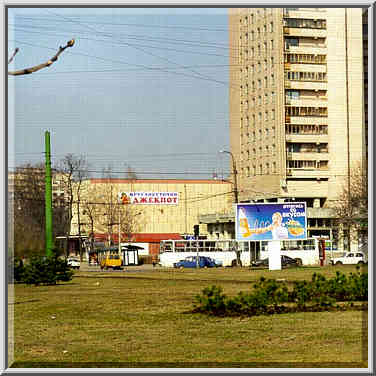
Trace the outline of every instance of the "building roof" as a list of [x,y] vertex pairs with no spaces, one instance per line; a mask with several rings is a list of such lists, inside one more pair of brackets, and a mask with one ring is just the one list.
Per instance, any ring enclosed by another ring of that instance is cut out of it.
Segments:
[[[177,233],[134,233],[136,234],[132,234],[131,242],[144,243],[158,243],[162,240],[179,240],[183,239],[181,235]],[[106,241],[108,237],[108,234],[100,234],[98,233],[94,235],[94,237],[97,241],[102,240]],[[118,234],[113,232],[112,236],[112,240],[115,242],[119,241],[118,240]]]
[[226,180],[206,179],[133,179],[111,178],[112,179],[106,178],[93,178],[88,181],[93,184],[98,183],[104,183],[108,182],[122,184],[230,184],[230,182]]

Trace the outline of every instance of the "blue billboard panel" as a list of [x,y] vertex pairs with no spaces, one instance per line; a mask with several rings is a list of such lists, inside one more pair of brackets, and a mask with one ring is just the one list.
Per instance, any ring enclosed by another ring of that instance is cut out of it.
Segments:
[[236,209],[236,240],[250,240],[254,241],[259,240],[279,240],[290,239],[299,240],[307,238],[307,227],[306,206],[305,202],[291,202],[289,203],[279,203],[281,204],[267,203],[237,204]]

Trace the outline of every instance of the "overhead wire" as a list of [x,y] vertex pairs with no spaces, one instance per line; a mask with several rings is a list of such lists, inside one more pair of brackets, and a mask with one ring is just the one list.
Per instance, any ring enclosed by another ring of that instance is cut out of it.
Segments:
[[[229,82],[217,80],[211,77],[201,74],[201,73],[191,69],[186,70],[194,74],[195,75],[191,76],[197,78],[197,76],[205,80],[209,80],[213,82],[221,83],[222,84],[232,86]],[[131,46],[133,48],[144,53],[162,60],[173,64],[179,66],[181,66],[181,64],[175,62],[170,59],[163,57],[145,50],[145,49],[139,47]],[[79,22],[71,20],[73,22],[77,23],[91,31],[98,32],[96,29],[86,25],[81,22]],[[50,11],[48,11],[48,12],[56,15],[65,19],[70,19],[66,17],[55,13]],[[103,32],[99,32],[103,35],[107,35],[108,37],[108,34]],[[122,41],[121,42],[125,45],[129,45],[129,44]],[[113,38],[111,34],[110,36],[112,38]]]

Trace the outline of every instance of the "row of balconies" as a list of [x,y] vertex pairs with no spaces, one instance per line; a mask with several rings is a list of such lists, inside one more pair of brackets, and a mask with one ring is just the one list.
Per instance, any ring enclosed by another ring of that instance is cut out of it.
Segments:
[[327,36],[327,31],[324,29],[316,29],[300,28],[284,27],[283,30],[285,36],[309,37],[318,38],[322,38]]

